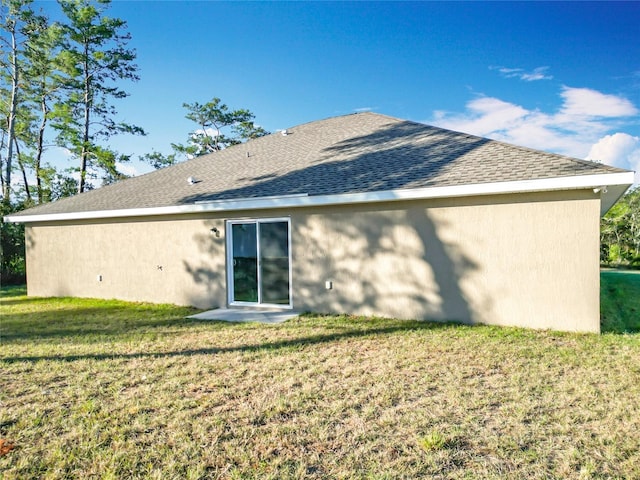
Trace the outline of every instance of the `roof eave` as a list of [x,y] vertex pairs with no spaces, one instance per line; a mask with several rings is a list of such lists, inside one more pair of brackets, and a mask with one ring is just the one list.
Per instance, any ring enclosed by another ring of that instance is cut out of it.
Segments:
[[368,192],[310,196],[306,195],[294,195],[199,202],[187,205],[180,205],[157,207],[31,215],[11,215],[4,217],[5,221],[15,223],[34,223],[60,221],[155,216],[230,211],[275,209],[385,202],[394,201],[461,197],[579,189],[592,189],[601,195],[601,216],[606,213],[634,182],[634,172],[626,171],[613,173],[503,182],[486,183],[456,186],[428,187]]

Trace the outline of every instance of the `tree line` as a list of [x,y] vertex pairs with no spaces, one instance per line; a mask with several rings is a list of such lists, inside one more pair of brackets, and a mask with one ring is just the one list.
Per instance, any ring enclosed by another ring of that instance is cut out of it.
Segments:
[[[117,101],[129,96],[123,85],[139,80],[136,52],[128,44],[131,38],[126,21],[106,15],[111,0],[57,0],[61,20],[53,21],[33,6],[32,0],[1,0],[0,47],[2,54],[0,61],[0,153],[1,215],[90,190],[97,182],[104,185],[126,177],[118,167],[131,160],[131,155],[116,151],[109,146],[109,138],[119,134],[146,135],[142,127],[118,120]],[[138,157],[157,169],[185,159],[209,153],[269,133],[254,123],[254,114],[246,109],[231,109],[217,97],[206,103],[185,103],[186,117],[197,125],[183,144],[172,144],[170,154],[153,151]],[[5,282],[22,278],[24,274],[24,243],[22,226],[2,223],[1,270]],[[49,160],[60,157],[60,148],[64,151],[69,163],[62,166]]]
[[[0,141],[3,203],[6,208],[16,203],[28,205],[40,204],[90,189],[89,179],[99,176],[107,183],[121,177],[116,165],[129,159],[105,145],[111,136],[122,133],[144,135],[144,130],[140,127],[115,120],[117,113],[113,100],[127,97],[127,93],[120,86],[122,80],[138,81],[135,52],[126,46],[130,38],[124,21],[103,15],[108,3],[102,0],[94,1],[58,0],[63,21],[51,22],[43,13],[33,10],[31,0],[2,0],[2,43],[3,51],[1,84],[2,112],[5,122]],[[46,161],[46,153],[53,145],[65,150],[74,164],[61,169]],[[19,175],[19,181],[14,181],[13,174]]]
[[606,266],[640,268],[640,185],[627,192],[609,211],[602,219],[600,231],[601,243],[600,255],[602,264]]

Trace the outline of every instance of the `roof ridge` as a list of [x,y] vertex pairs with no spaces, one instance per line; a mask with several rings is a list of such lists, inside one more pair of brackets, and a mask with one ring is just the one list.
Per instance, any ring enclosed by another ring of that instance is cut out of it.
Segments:
[[370,114],[381,116],[387,116],[376,112],[367,111],[361,112],[357,112],[355,111],[353,112],[343,114],[330,116],[318,119],[312,120],[289,127],[285,129],[280,129],[280,131],[285,130],[293,129],[310,125],[316,123],[320,123],[325,121],[355,116]]

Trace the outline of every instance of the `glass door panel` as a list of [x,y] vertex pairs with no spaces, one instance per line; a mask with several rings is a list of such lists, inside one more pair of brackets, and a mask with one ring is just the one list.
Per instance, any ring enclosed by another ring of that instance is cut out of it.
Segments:
[[290,225],[288,220],[266,220],[228,222],[228,242],[227,247],[229,254],[228,261],[229,265],[228,280],[230,286],[229,297],[229,303],[245,304],[250,303],[255,304],[291,306],[290,265]]
[[288,305],[290,301],[289,268],[289,227],[288,222],[261,222],[259,226],[260,278],[261,303],[284,305]]
[[232,301],[239,302],[258,302],[258,264],[257,241],[257,227],[255,223],[241,223],[237,224],[232,224],[232,259],[233,281],[233,294]]

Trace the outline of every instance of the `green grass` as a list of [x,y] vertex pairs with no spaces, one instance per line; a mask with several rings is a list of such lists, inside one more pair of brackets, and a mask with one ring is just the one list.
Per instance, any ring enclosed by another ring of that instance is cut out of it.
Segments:
[[601,327],[603,332],[640,332],[640,271],[622,270],[606,270],[601,273]]
[[[0,438],[16,446],[0,459],[0,477],[7,479],[40,478],[279,478],[516,478],[640,478],[640,335],[619,332],[637,329],[628,308],[634,308],[636,277],[603,273],[603,312],[619,312],[604,335],[575,334],[507,328],[467,326],[341,316],[307,316],[280,325],[232,324],[184,319],[193,310],[181,307],[83,299],[28,299],[21,289],[2,290],[0,329]],[[616,301],[607,297],[615,287]]]

